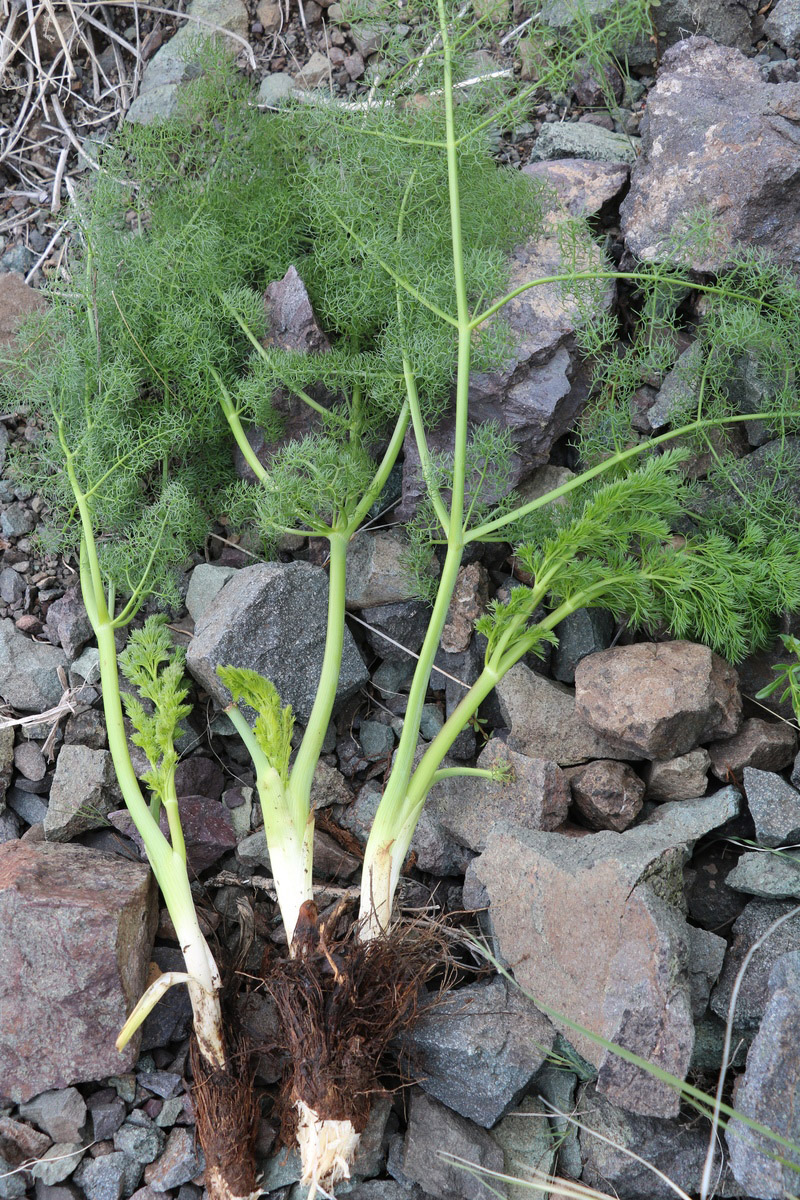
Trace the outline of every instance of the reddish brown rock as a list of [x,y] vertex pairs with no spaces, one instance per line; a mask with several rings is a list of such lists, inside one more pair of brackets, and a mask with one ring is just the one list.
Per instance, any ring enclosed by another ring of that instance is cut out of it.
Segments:
[[45,300],[41,293],[27,286],[22,275],[12,272],[0,274],[0,348],[5,348],[12,342],[23,320],[45,306]]
[[781,771],[792,762],[797,744],[797,735],[792,726],[782,722],[769,722],[759,718],[748,718],[736,735],[723,741],[714,742],[708,747],[712,772],[717,778],[726,782],[740,778],[745,766],[766,771]]
[[479,562],[473,562],[459,570],[446,624],[442,632],[440,646],[447,652],[460,652],[467,649],[473,633],[474,623],[485,609],[488,601],[488,572]]
[[618,748],[649,759],[669,759],[687,753],[706,741],[735,734],[741,723],[742,702],[735,670],[705,646],[683,641],[659,643],[642,643],[614,648],[583,658],[576,670],[576,715]]
[[[689,930],[679,906],[683,899],[682,867],[690,844],[737,813],[740,796],[730,787],[709,798],[662,805],[650,819],[622,833],[606,831],[570,839],[558,833],[498,832],[489,839],[485,852],[468,866],[465,895],[489,904],[488,915],[498,951],[522,985],[559,1027],[558,1013],[683,1078],[688,1070],[694,1039],[689,962]],[[560,1026],[579,1052],[599,1068],[598,1087],[608,1098],[634,1112],[652,1116],[675,1116],[680,1097],[664,1084],[619,1059],[571,1027]]]
[[137,1057],[139,1039],[136,1035],[121,1054],[115,1049],[115,1038],[143,989],[157,918],[156,889],[147,866],[71,844],[13,841],[0,846],[0,1061],[0,1092],[15,1102],[26,1101],[44,1091],[129,1071]]
[[575,805],[591,828],[621,831],[629,827],[641,810],[646,785],[626,763],[609,760],[598,760],[591,763],[572,768],[567,772]]

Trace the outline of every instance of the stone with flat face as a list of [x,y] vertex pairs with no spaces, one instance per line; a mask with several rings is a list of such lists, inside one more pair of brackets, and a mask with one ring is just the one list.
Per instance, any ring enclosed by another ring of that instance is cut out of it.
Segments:
[[9,1099],[22,1103],[44,1091],[129,1071],[138,1056],[138,1035],[119,1053],[114,1046],[116,1036],[144,988],[157,917],[156,888],[147,866],[71,844],[15,841],[0,846],[0,1031],[0,1092]]

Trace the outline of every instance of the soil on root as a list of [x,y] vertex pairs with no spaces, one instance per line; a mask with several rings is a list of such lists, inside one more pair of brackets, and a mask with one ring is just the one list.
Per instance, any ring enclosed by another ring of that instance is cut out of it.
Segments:
[[389,1072],[399,1077],[389,1044],[415,1020],[423,985],[448,957],[445,939],[435,925],[412,923],[364,944],[357,939],[357,924],[340,908],[322,924],[313,901],[304,903],[293,941],[293,958],[273,963],[264,984],[276,1003],[291,1061],[278,1106],[281,1122],[281,1138],[287,1146],[295,1143],[298,1102],[302,1102],[324,1121],[350,1121],[358,1134],[366,1127],[373,1095],[386,1092],[378,1080]]
[[228,1066],[226,1070],[212,1069],[201,1054],[193,1036],[191,1043],[191,1063],[194,1080],[192,1097],[196,1112],[197,1132],[206,1160],[205,1181],[210,1200],[243,1200],[260,1194],[256,1182],[255,1144],[259,1126],[260,1108],[256,1095],[250,1050],[243,1042],[229,1038]]

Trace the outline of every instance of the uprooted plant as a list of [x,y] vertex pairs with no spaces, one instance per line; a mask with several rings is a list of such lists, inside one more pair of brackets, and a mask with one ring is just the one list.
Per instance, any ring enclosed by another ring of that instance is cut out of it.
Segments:
[[[209,519],[218,515],[274,544],[289,533],[325,539],[330,549],[327,639],[314,707],[292,758],[293,716],[272,684],[242,664],[219,664],[231,700],[228,711],[253,760],[274,881],[291,957],[267,984],[280,998],[293,1060],[290,1094],[307,1185],[325,1191],[348,1174],[389,1041],[413,1009],[428,960],[391,918],[397,885],[425,799],[443,770],[443,758],[499,680],[518,660],[557,639],[560,621],[582,607],[603,607],[632,625],[700,639],[734,660],[769,639],[773,614],[800,605],[800,551],[781,503],[781,469],[797,467],[786,438],[800,418],[794,390],[800,323],[795,283],[777,264],[743,253],[717,281],[700,281],[680,265],[679,239],[671,263],[622,272],[604,258],[583,222],[553,212],[552,200],[518,173],[496,169],[484,136],[535,88],[506,99],[495,81],[460,89],[479,26],[438,0],[438,30],[427,32],[408,9],[398,68],[361,107],[325,103],[258,115],[231,74],[209,63],[184,117],[153,128],[126,130],[103,156],[103,171],[75,209],[84,247],[46,317],[26,330],[29,406],[44,414],[48,435],[21,466],[54,506],[62,546],[79,544],[82,593],[98,641],[109,743],[125,802],[141,835],[185,954],[186,974],[162,976],[144,996],[121,1036],[128,1037],[168,986],[186,981],[194,1008],[200,1128],[213,1198],[257,1193],[252,1154],[254,1108],[245,1062],[227,1037],[218,998],[219,974],[194,912],[174,784],[176,728],[186,712],[181,662],[158,618],[133,633],[120,665],[143,699],[125,701],[137,742],[150,760],[145,801],[127,747],[114,638],[151,602],[175,603],[174,571],[202,541]],[[411,550],[431,611],[394,760],[365,850],[359,919],[319,921],[313,898],[314,773],[334,707],[344,636],[347,546],[381,495],[410,430],[427,493],[409,530]],[[504,306],[536,287],[562,290],[582,348],[595,365],[595,391],[577,438],[580,472],[546,495],[524,502],[508,492],[508,467],[514,447],[509,431],[470,419],[470,371],[500,368],[512,350]],[[486,643],[484,669],[417,762],[420,725],[433,664],[465,551],[482,542],[510,543],[526,578],[478,622]],[[686,295],[703,295],[695,358],[664,435],[639,440],[631,426],[631,394],[644,379],[671,366]],[[263,288],[294,265],[302,278],[328,342],[324,354],[278,350],[267,341]],[[538,86],[563,87],[578,60],[634,29],[645,7],[634,2],[601,30],[585,26],[577,50],[548,39]],[[559,243],[562,267],[507,291],[508,253],[534,236]],[[752,479],[726,435],[754,420],[775,435],[776,450],[769,470]],[[635,291],[638,330],[622,350],[608,298],[616,279]],[[740,412],[730,382],[747,354],[763,382],[759,402]],[[432,453],[429,434],[450,407],[453,433],[448,455]],[[256,480],[231,484],[231,437]],[[254,426],[265,432],[266,466],[247,437]],[[711,461],[702,484],[688,470],[702,452]],[[299,412],[305,415],[304,437],[283,437]],[[684,236],[704,235],[699,221]]]

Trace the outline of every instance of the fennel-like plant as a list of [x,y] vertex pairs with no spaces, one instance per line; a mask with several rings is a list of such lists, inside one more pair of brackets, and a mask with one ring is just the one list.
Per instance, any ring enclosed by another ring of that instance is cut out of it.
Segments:
[[[122,665],[157,712],[129,703],[129,714],[151,762],[149,805],[142,795],[125,740],[114,637],[150,599],[175,600],[174,573],[216,512],[274,542],[289,532],[327,539],[330,551],[327,638],[316,700],[293,761],[290,754],[293,720],[271,683],[253,672],[220,664],[232,719],[253,759],[278,901],[294,961],[284,995],[296,1059],[293,1086],[305,1183],[324,1191],[348,1174],[368,1108],[369,1088],[393,1025],[385,1005],[412,992],[401,954],[390,954],[394,895],[420,813],[449,748],[503,675],[525,655],[556,639],[559,622],[582,607],[601,606],[639,626],[701,639],[733,659],[766,642],[775,612],[800,606],[800,549],[769,484],[748,491],[741,470],[711,435],[758,419],[780,437],[799,425],[794,385],[800,324],[795,281],[767,260],[744,253],[722,280],[700,283],[676,262],[621,272],[603,258],[581,222],[560,218],[563,270],[506,292],[508,251],[526,237],[549,233],[547,198],[518,173],[498,170],[488,154],[485,133],[536,89],[502,97],[496,84],[459,90],[479,26],[440,0],[433,31],[413,14],[396,70],[363,108],[344,109],[331,102],[262,116],[249,107],[245,89],[217,66],[196,86],[186,120],[124,131],[103,157],[103,172],[75,209],[84,249],[48,318],[28,329],[29,403],[47,414],[49,438],[35,448],[32,476],[60,514],[61,544],[80,541],[84,600],[98,640],[109,743],[125,800],[140,832],[183,947],[200,1051],[210,1078],[236,1074],[218,1008],[218,975],[194,917],[174,793],[172,736],[185,699],[162,625],[135,635]],[[383,490],[410,429],[427,488],[410,540],[421,561],[437,546],[442,563],[396,753],[365,852],[359,920],[335,957],[312,907],[313,776],[334,705],[343,645],[347,546]],[[579,432],[580,472],[549,494],[525,503],[496,493],[513,444],[496,426],[474,427],[469,410],[469,372],[501,364],[510,344],[502,309],[523,291],[560,281],[582,315],[577,337],[596,366],[596,395]],[[415,759],[429,680],[465,550],[478,542],[509,542],[533,579],[480,620],[487,648],[483,670],[417,763]],[[638,440],[630,425],[630,395],[643,378],[670,365],[679,305],[687,291],[705,294],[696,370],[666,434]],[[332,348],[322,355],[266,349],[263,287],[294,264],[302,276]],[[632,0],[601,28],[589,24],[576,45],[549,40],[538,87],[564,87],[579,60],[640,27],[646,6]],[[277,396],[310,410],[316,429],[260,461],[246,435],[253,424],[275,439],[282,430]],[[623,354],[600,296],[615,279],[639,290],[640,329]],[[732,363],[754,353],[770,384],[758,412],[738,412],[729,395]],[[218,1147],[203,1127],[214,1197],[248,1195],[255,1181]],[[716,486],[739,492],[736,507],[714,507],[714,489],[691,483],[685,465],[696,450],[711,452]],[[452,403],[453,451],[447,462],[431,452],[429,431]],[[230,484],[231,440],[252,470],[257,484]],[[259,714],[252,730],[238,706],[242,701]],[[366,993],[388,978],[379,1003]],[[169,837],[157,824],[163,802]]]

